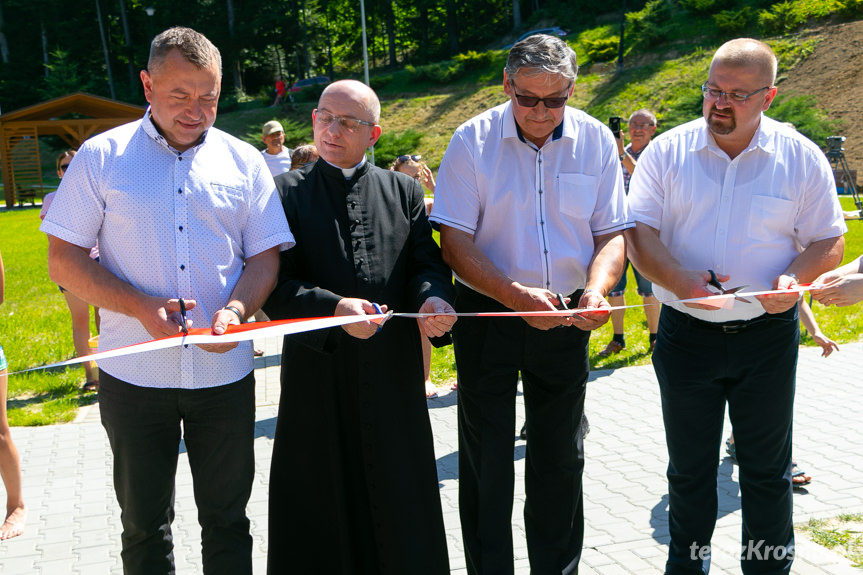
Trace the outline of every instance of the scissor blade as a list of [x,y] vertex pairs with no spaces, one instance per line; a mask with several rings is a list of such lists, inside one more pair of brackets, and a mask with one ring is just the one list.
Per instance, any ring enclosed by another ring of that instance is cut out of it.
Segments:
[[[749,285],[741,285],[743,286],[738,286],[734,288],[723,290],[723,293],[731,295],[743,290],[749,287]],[[750,304],[752,303],[752,301],[743,297],[735,295],[735,300],[745,303]]]

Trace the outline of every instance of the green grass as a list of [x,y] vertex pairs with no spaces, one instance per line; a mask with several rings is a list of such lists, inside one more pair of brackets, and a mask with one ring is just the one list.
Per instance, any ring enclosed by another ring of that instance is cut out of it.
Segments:
[[811,519],[804,525],[798,526],[797,530],[809,535],[813,541],[829,549],[834,549],[849,559],[854,567],[863,568],[863,514],[847,514],[841,514],[834,519],[822,520]]
[[[39,207],[0,212],[0,246],[5,268],[5,301],[0,307],[0,340],[8,360],[10,372],[64,360],[75,356],[71,332],[71,319],[63,297],[55,284],[49,280],[47,270],[47,238],[39,230]],[[11,425],[45,425],[74,419],[77,407],[95,401],[93,394],[84,395],[79,389],[84,379],[82,367],[72,367],[65,369],[33,372],[8,377],[8,417]]]
[[[627,310],[624,331],[627,349],[606,359],[597,358],[596,354],[611,340],[613,334],[610,322],[594,332],[591,338],[590,345],[591,366],[595,369],[609,369],[650,363],[650,356],[648,352],[648,334],[645,317],[641,308]],[[813,312],[822,332],[839,344],[857,341],[863,331],[863,303],[844,308],[825,307],[815,302],[812,306]],[[849,230],[845,237],[846,243],[843,264],[854,259],[863,252],[863,220],[847,221]],[[629,269],[625,300],[628,305],[641,303],[641,298],[635,293],[635,281],[632,270]],[[801,331],[801,345],[816,346],[809,334]],[[840,200],[845,210],[854,209],[851,197],[841,196]]]

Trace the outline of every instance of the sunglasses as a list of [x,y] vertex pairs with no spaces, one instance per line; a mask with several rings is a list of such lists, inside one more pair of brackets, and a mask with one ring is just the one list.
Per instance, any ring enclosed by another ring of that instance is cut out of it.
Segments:
[[59,169],[61,171],[66,171],[66,170],[70,164],[68,163],[64,164],[60,164]]
[[555,109],[563,107],[566,103],[569,96],[549,97],[543,98],[521,95],[516,92],[516,87],[513,81],[510,81],[518,106],[532,108],[537,106],[539,102],[542,102],[546,108]]
[[401,155],[396,158],[400,162],[405,162],[409,160],[417,161],[421,160],[422,156],[418,154],[416,155]]

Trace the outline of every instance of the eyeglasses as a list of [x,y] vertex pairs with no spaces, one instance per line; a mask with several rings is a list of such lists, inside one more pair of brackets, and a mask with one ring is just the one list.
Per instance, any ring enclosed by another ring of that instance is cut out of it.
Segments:
[[60,164],[59,166],[59,170],[62,171],[66,171],[66,170],[70,164],[68,163],[64,164]]
[[352,133],[359,128],[360,125],[372,127],[376,125],[372,122],[369,122],[349,117],[344,117],[336,116],[328,112],[316,110],[314,112],[316,122],[325,127],[328,126],[337,121],[339,125],[347,131]]
[[651,123],[631,123],[627,126],[629,130],[645,130],[653,126],[653,124]]
[[727,103],[742,105],[746,103],[747,99],[759,93],[770,89],[772,86],[767,86],[748,94],[743,94],[732,92],[726,92],[708,87],[706,82],[701,87],[704,100],[710,101],[714,101],[723,96],[724,96]]
[[418,154],[416,155],[401,155],[397,157],[397,161],[402,162],[406,162],[410,160],[417,161],[421,160],[422,156]]
[[566,103],[568,99],[568,96],[542,98],[530,96],[521,95],[515,92],[516,87],[513,81],[510,81],[518,106],[531,108],[536,107],[539,102],[542,102],[546,108],[555,109],[563,107]]

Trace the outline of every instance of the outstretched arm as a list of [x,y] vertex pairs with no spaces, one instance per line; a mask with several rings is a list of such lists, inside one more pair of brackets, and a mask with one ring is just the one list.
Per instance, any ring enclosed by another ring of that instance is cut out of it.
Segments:
[[[179,300],[147,295],[120,279],[89,257],[89,250],[49,235],[49,254],[48,263],[50,279],[89,303],[100,308],[112,310],[137,319],[154,339],[177,334],[181,329],[177,314],[180,312]],[[195,306],[194,300],[184,300],[188,310]]]

